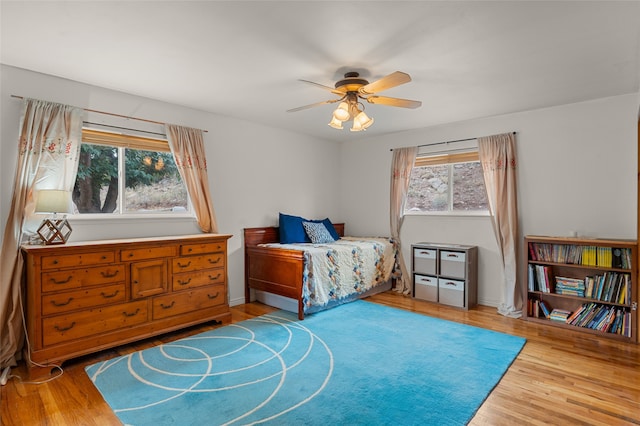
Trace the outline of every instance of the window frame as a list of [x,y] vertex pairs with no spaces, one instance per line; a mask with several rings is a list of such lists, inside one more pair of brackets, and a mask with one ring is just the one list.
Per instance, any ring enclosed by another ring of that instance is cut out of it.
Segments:
[[[475,146],[469,146],[458,149],[447,149],[439,151],[435,150],[426,150],[417,154],[413,168],[418,167],[445,165],[452,165],[458,163],[480,162],[477,144],[477,140],[473,140]],[[489,208],[482,210],[453,210],[453,195],[448,198],[448,209],[437,211],[404,211],[404,216],[448,216],[452,217],[457,216],[478,216],[483,217],[490,216]],[[453,167],[448,167],[449,181],[453,183]]]
[[[126,160],[124,150],[128,148],[140,150],[162,152],[171,152],[168,140],[143,136],[106,131],[83,126],[81,143],[108,146],[118,149],[118,188],[119,194],[125,194],[125,183],[124,168]],[[195,213],[187,190],[187,211],[181,212],[124,213],[124,203],[119,198],[117,211],[110,213],[71,213],[67,216],[75,220],[88,220],[103,219],[112,221],[123,220],[172,219],[195,219]]]

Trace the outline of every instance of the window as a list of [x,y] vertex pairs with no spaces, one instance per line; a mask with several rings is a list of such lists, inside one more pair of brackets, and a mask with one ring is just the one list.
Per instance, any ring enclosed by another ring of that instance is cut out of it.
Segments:
[[184,213],[190,211],[186,188],[181,180],[167,141],[130,135],[125,135],[84,128],[77,176],[73,192],[73,201],[79,214],[145,214],[154,213],[169,214]]
[[419,154],[411,174],[406,204],[404,212],[476,212],[489,210],[482,169],[478,156],[477,150],[456,153]]

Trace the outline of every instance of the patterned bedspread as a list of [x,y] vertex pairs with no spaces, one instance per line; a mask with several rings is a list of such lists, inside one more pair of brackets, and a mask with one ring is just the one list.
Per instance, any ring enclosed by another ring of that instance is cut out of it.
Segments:
[[304,251],[305,257],[303,287],[303,301],[305,308],[313,306],[325,306],[332,302],[336,302],[364,292],[389,280],[394,272],[397,248],[392,240],[385,238],[366,238],[344,237],[332,243],[322,244],[303,243],[299,244],[264,244],[260,246]]

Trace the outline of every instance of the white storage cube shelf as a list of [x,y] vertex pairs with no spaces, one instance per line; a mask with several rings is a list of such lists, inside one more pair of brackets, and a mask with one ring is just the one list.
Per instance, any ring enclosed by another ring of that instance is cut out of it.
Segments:
[[465,309],[473,308],[477,302],[477,247],[473,246],[439,244],[435,243],[420,243],[412,246],[412,268],[414,288],[413,295],[417,299],[440,303]]

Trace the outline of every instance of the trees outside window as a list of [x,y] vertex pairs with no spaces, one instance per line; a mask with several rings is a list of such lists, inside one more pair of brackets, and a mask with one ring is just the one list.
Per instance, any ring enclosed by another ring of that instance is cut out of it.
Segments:
[[156,213],[183,213],[189,210],[188,195],[166,141],[154,140],[148,147],[154,149],[138,149],[138,146],[145,147],[139,143],[133,148],[112,139],[107,141],[112,144],[82,142],[78,170],[73,193],[73,200],[79,214],[133,214]]

